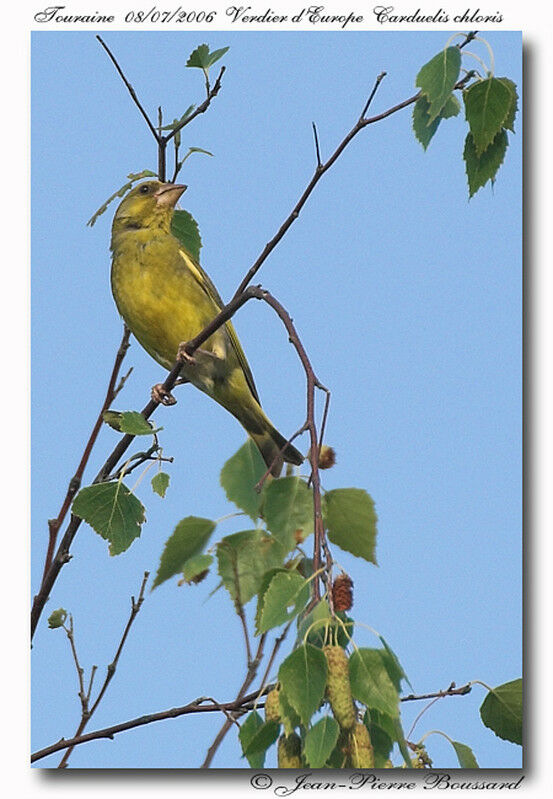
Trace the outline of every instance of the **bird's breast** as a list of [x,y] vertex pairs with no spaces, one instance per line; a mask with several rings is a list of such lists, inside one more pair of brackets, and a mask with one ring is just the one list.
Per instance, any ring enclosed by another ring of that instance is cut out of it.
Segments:
[[216,315],[217,309],[187,268],[179,253],[179,243],[171,236],[150,237],[142,235],[143,231],[136,231],[128,234],[114,246],[111,277],[113,295],[118,309],[127,325],[144,348],[163,366],[170,369],[174,362],[179,344],[192,338]]

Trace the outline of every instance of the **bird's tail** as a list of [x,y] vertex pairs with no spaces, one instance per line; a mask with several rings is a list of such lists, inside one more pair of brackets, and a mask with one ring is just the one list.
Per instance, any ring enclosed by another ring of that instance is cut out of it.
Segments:
[[271,470],[271,474],[277,478],[280,474],[282,469],[283,461],[296,465],[300,465],[305,459],[298,450],[292,445],[271,425],[264,433],[250,432],[251,437],[257,446],[267,466]]

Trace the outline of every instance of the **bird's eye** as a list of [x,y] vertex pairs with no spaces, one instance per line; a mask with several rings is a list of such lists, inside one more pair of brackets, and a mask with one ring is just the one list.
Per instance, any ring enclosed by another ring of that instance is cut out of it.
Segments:
[[145,194],[149,193],[149,187],[147,184],[143,184],[140,188],[140,190],[139,190],[141,194]]

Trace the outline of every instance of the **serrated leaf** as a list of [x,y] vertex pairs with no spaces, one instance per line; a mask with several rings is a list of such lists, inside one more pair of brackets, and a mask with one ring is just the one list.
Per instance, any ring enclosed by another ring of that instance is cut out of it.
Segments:
[[201,554],[196,556],[195,556],[186,561],[182,569],[183,577],[186,583],[199,582],[197,578],[209,569],[214,560],[213,556],[206,554]]
[[480,713],[483,723],[499,737],[517,744],[522,745],[522,724],[523,712],[522,679],[519,678],[501,685],[489,691],[480,708]]
[[422,67],[416,78],[416,85],[426,97],[429,103],[428,113],[429,119],[428,125],[440,114],[458,79],[461,65],[461,53],[458,47],[452,46],[441,51]]
[[338,546],[356,556],[376,564],[376,529],[377,517],[372,499],[365,490],[354,488],[345,488],[328,491],[324,496],[324,515],[329,539]]
[[[240,727],[238,735],[242,748],[243,753],[259,729],[264,725],[264,721],[260,714],[256,711],[252,711],[246,718]],[[265,751],[260,751],[246,757],[251,768],[257,769],[263,767],[265,758]]]
[[224,55],[229,49],[229,47],[221,48],[211,53],[207,44],[202,44],[192,52],[186,64],[186,67],[193,67],[200,68],[205,71]]
[[305,481],[298,477],[291,476],[280,478],[272,481],[266,486],[263,513],[268,528],[275,537],[283,546],[287,552],[295,547],[299,539],[303,540],[314,530],[313,511],[313,495]]
[[412,124],[415,136],[422,146],[426,150],[439,125],[441,119],[440,115],[430,122],[429,109],[430,105],[426,96],[421,95],[416,102],[413,109]]
[[153,584],[152,590],[170,578],[182,572],[185,564],[189,559],[199,554],[205,547],[216,526],[214,521],[203,518],[190,516],[183,519],[177,524],[171,537],[166,541],[156,576]]
[[465,744],[454,741],[450,741],[456,753],[459,763],[460,768],[465,769],[478,769],[479,767],[473,752],[471,748]]
[[463,96],[465,107],[465,116],[468,122],[476,154],[478,158],[487,150],[500,132],[512,109],[513,96],[510,87],[497,78],[489,78],[473,84],[463,92]]
[[313,714],[318,708],[323,698],[326,685],[327,669],[327,663],[326,658],[322,650],[307,643],[295,649],[282,663],[279,669],[278,678],[286,694],[287,699],[298,714],[303,724],[307,725]]
[[183,245],[186,251],[197,261],[199,261],[200,250],[202,246],[202,243],[198,225],[196,221],[189,212],[179,209],[174,212],[171,224],[171,232]]
[[221,48],[210,53],[209,60],[209,66],[211,66],[225,54],[229,50],[229,46]]
[[471,133],[467,134],[463,156],[469,187],[469,199],[489,181],[494,182],[497,173],[504,159],[508,144],[507,133],[503,130],[498,133],[493,141],[482,155],[478,157]]
[[301,723],[301,719],[292,706],[289,701],[281,684],[279,691],[279,710],[280,718],[287,736],[296,728],[299,727]]
[[396,739],[396,732],[394,722],[391,716],[372,708],[366,711],[363,721],[369,732],[369,736],[373,747],[375,762],[375,768],[383,768],[389,758]]
[[263,723],[255,732],[243,750],[244,755],[248,758],[257,754],[261,753],[265,754],[266,750],[275,742],[278,737],[280,730],[280,723],[274,720],[270,720]]
[[263,605],[258,626],[258,632],[265,632],[281,625],[293,618],[303,609],[309,598],[309,586],[303,577],[296,572],[285,571],[275,574],[271,580],[263,596]]
[[440,114],[432,121],[430,121],[429,110],[430,105],[425,95],[421,95],[415,104],[413,110],[413,118],[412,122],[415,135],[418,140],[426,150],[442,119],[446,119],[458,115],[460,108],[459,101],[452,93],[447,100]]
[[399,700],[398,691],[389,674],[386,660],[389,656],[385,650],[364,648],[355,650],[349,659],[349,669],[352,695],[369,708],[373,708],[394,718],[399,716]]
[[288,569],[282,567],[278,567],[269,570],[262,576],[257,594],[258,599],[257,602],[255,618],[256,634],[259,632],[259,625],[263,610],[265,594],[274,576],[279,573],[288,573]]
[[503,123],[503,127],[514,133],[514,123],[517,111],[518,111],[518,98],[517,87],[515,83],[506,77],[496,78],[507,87],[511,92],[511,103],[508,114]]
[[234,602],[239,605],[245,605],[260,589],[263,576],[268,570],[282,565],[284,554],[278,542],[262,530],[258,529],[239,532],[225,537],[217,545],[218,572],[222,579]]
[[244,445],[224,464],[220,476],[220,481],[228,499],[249,515],[255,521],[258,517],[263,495],[255,490],[255,486],[265,473],[267,468],[256,446],[252,440],[248,439]]
[[323,599],[305,616],[301,618],[298,624],[298,629],[297,642],[302,643],[307,633],[307,642],[315,646],[320,647],[324,646],[326,637],[325,633],[326,629],[330,626],[333,620],[329,609],[328,602]]
[[405,680],[411,688],[413,690],[414,690],[397,656],[382,635],[378,635],[383,645],[387,655],[384,659],[390,677],[399,692],[401,688],[401,681]]
[[119,429],[124,433],[136,436],[145,435],[151,435],[159,430],[153,427],[153,426],[141,413],[134,411],[126,411],[121,413],[119,421]]
[[325,716],[306,732],[303,747],[303,752],[308,765],[312,768],[323,768],[331,754],[337,742],[339,734],[339,726],[335,719],[329,716]]
[[164,498],[170,481],[170,475],[164,472],[159,472],[151,479],[151,484],[153,491],[163,498]]
[[123,483],[118,481],[92,485],[81,489],[75,498],[72,505],[72,512],[85,521],[103,538],[109,542],[109,555],[116,555],[124,552],[141,533],[141,527],[145,520],[145,508],[137,498]]

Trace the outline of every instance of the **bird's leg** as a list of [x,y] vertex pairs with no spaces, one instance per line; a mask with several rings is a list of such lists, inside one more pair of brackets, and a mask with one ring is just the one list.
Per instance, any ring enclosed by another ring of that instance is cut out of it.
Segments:
[[[158,383],[153,386],[151,390],[151,396],[153,401],[166,406],[170,406],[176,404],[177,400],[171,393],[165,390],[162,383]],[[175,383],[175,387],[189,382],[185,377],[178,377]]]
[[170,406],[176,404],[177,400],[171,393],[164,388],[163,383],[158,383],[153,386],[151,390],[151,397],[153,401],[166,406]]

